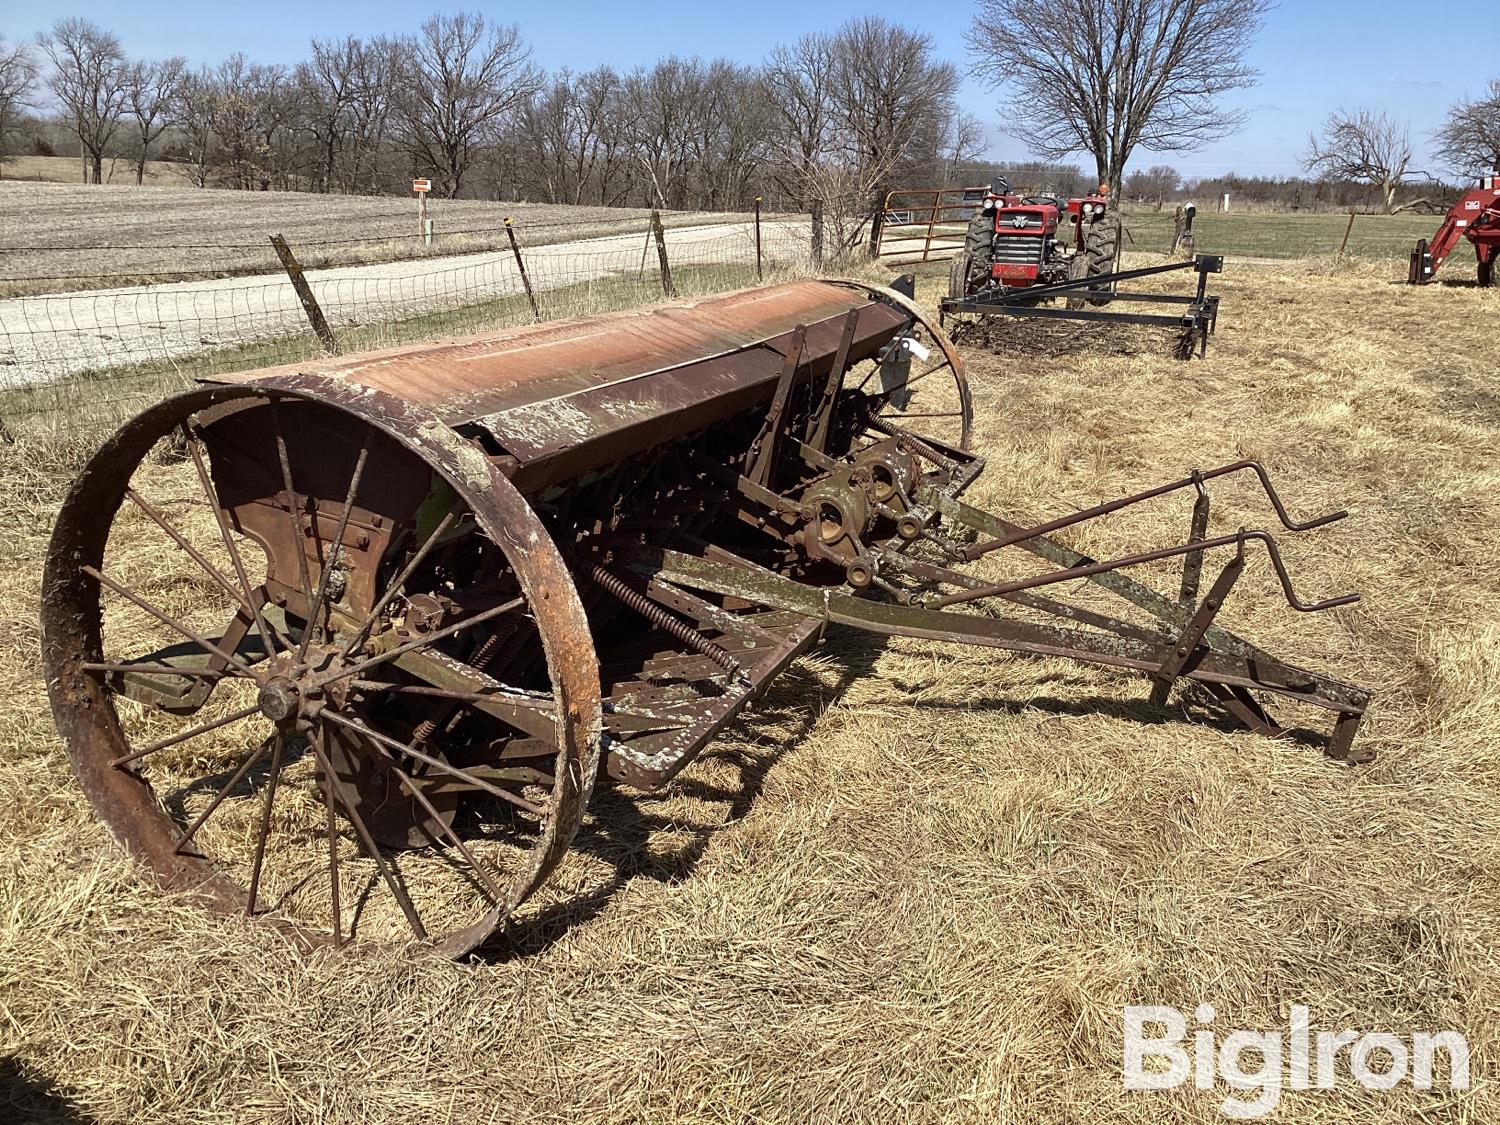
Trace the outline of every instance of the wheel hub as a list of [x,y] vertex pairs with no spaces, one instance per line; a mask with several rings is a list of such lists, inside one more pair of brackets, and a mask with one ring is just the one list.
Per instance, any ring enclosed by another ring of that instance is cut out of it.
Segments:
[[296,682],[284,676],[275,676],[268,680],[261,688],[257,698],[257,704],[262,714],[273,723],[284,724],[296,716],[300,710],[300,693]]
[[342,680],[328,681],[329,673],[346,662],[334,646],[313,645],[301,661],[294,652],[282,652],[267,665],[267,673],[257,696],[257,706],[264,717],[279,726],[310,727],[330,701],[340,702],[348,683]]

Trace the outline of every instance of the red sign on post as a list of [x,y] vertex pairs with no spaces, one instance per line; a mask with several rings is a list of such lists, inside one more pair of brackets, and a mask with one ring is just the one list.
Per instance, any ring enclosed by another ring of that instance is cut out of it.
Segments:
[[413,192],[420,195],[430,193],[431,189],[431,180],[426,178],[422,178],[413,180],[412,188]]

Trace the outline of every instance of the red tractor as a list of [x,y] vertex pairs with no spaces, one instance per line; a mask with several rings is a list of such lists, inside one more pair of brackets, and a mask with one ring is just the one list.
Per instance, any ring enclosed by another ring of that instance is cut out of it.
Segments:
[[[1120,234],[1119,218],[1111,208],[1106,185],[1096,195],[1066,200],[1051,195],[1023,196],[1013,193],[1004,178],[997,178],[983,195],[968,228],[963,251],[954,258],[950,270],[949,298],[962,299],[1006,289],[1022,289],[1107,274],[1114,270]],[[1102,305],[1108,298],[1089,290],[1089,300]],[[1082,292],[1069,304],[1081,304]],[[1070,228],[1062,228],[1065,217]]]
[[1479,286],[1491,286],[1494,262],[1500,256],[1500,174],[1482,178],[1478,187],[1467,192],[1448,211],[1441,226],[1431,240],[1418,240],[1410,259],[1408,280],[1411,285],[1429,282],[1456,246],[1460,236],[1466,236],[1473,245],[1478,263],[1477,276]]

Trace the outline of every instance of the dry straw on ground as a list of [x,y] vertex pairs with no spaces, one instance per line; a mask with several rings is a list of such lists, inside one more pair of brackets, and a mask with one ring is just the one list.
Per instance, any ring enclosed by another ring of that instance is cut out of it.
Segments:
[[[1475,1053],[1469,1092],[1362,1091],[1345,1076],[1335,1090],[1285,1094],[1275,1121],[1491,1121],[1500,1119],[1500,745],[1500,573],[1500,396],[1492,331],[1500,294],[1459,287],[1402,288],[1392,268],[1324,266],[1227,273],[1219,335],[1206,362],[1176,363],[1152,333],[1134,357],[971,352],[982,451],[991,459],[976,501],[1024,518],[1062,511],[1238,456],[1265,460],[1298,515],[1348,505],[1349,521],[1287,542],[1288,561],[1308,595],[1363,590],[1360,605],[1310,617],[1288,611],[1259,563],[1244,580],[1228,621],[1285,656],[1372,686],[1378,696],[1364,735],[1382,756],[1372,767],[1340,768],[1313,751],[1147,707],[1145,684],[1074,665],[834,632],[662,799],[604,792],[562,880],[580,899],[517,935],[511,957],[472,965],[357,950],[304,958],[262,927],[214,919],[160,893],[109,842],[71,783],[37,674],[36,584],[49,523],[83,443],[8,447],[0,523],[0,785],[7,796],[0,870],[0,1041],[21,1115],[169,1122],[936,1120],[1019,1122],[1211,1121],[1223,1092],[1122,1093],[1120,1010],[1123,1003],[1216,1004],[1219,1029],[1284,1027],[1290,1004],[1309,1004],[1316,1027],[1465,1031]],[[1186,529],[1185,502],[1095,532],[1090,550],[1157,541]],[[1218,487],[1216,530],[1267,522],[1266,505],[1248,487]]]

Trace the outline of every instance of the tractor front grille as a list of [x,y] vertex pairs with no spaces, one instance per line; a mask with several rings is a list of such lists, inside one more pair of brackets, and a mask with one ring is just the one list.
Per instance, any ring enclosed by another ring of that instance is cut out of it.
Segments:
[[995,264],[1037,266],[1041,263],[1045,239],[1036,235],[1008,234],[998,234],[994,241],[993,256],[992,260]]

